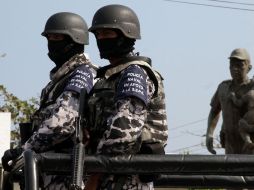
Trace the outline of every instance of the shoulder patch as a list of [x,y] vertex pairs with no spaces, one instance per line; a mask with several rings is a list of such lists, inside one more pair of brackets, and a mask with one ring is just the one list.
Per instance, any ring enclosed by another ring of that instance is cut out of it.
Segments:
[[147,84],[146,80],[147,76],[146,74],[139,66],[135,65],[131,65],[126,69],[122,75],[117,87],[116,92],[116,100],[125,98],[126,97],[136,97],[143,101],[147,106],[148,99],[147,94]]
[[91,70],[90,70],[88,65],[81,65],[81,66],[75,69],[71,75],[65,87],[64,91],[73,91],[79,93],[81,92],[81,89],[85,88],[88,93],[89,93],[93,85],[93,76]]

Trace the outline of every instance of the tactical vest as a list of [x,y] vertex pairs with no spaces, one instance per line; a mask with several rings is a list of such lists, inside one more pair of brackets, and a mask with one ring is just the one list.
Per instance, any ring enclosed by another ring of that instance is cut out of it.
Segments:
[[144,129],[142,133],[142,141],[146,143],[159,143],[165,146],[167,142],[168,136],[168,132],[167,119],[166,110],[165,97],[163,81],[164,80],[161,75],[157,72],[155,70],[155,74],[158,82],[158,89],[157,93],[151,100],[148,105],[147,119],[145,123]]
[[[131,60],[127,58],[127,62],[118,65],[111,68],[106,68],[103,72],[98,71],[97,76],[101,78],[95,85],[90,93],[90,97],[88,102],[89,110],[89,116],[88,121],[91,132],[91,139],[101,139],[102,136],[107,126],[107,121],[114,111],[114,101],[116,89],[118,84],[121,77],[121,71],[122,71],[131,65],[138,65],[144,69],[147,73],[150,79],[154,82],[155,88],[155,93],[147,107],[148,111],[147,119],[145,123],[144,129],[142,133],[142,141],[146,143],[158,143],[162,146],[159,146],[163,148],[166,143],[168,134],[167,133],[166,111],[165,106],[165,96],[163,87],[162,78],[158,73],[154,71],[148,63],[142,60],[138,59],[140,57],[135,57]],[[98,142],[92,142],[94,147],[90,147],[95,151]]]
[[51,80],[43,90],[42,89],[40,100],[40,106],[38,110],[34,113],[32,117],[33,125],[33,131],[37,130],[36,129],[41,123],[45,118],[41,118],[40,114],[41,110],[50,105],[55,103],[56,100],[60,95],[63,91],[69,78],[72,74],[75,69],[80,66],[84,64],[87,64],[95,69],[95,68],[85,56],[84,54],[78,54],[74,56],[73,56],[70,60],[63,64],[57,71],[53,72],[54,68],[50,73]]

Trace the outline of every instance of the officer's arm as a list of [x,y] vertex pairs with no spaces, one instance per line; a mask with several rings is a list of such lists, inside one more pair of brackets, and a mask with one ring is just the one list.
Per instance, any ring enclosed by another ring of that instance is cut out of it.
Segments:
[[117,88],[115,107],[115,112],[108,120],[108,127],[98,145],[97,150],[98,153],[109,154],[119,154],[128,153],[126,154],[134,153],[138,151],[141,144],[141,133],[143,128],[147,113],[146,106],[149,99],[152,95],[154,91],[154,87],[152,82],[148,78],[146,74],[141,68],[136,68],[136,66],[132,66],[125,73],[121,79]]
[[78,115],[79,102],[78,97],[74,92],[66,91],[59,96],[54,104],[50,105],[43,110],[45,119],[41,124],[38,129],[29,139],[25,144],[24,149],[31,149],[37,152],[43,152],[51,149],[54,145],[64,141],[68,138],[74,133],[75,127],[74,123],[75,119]]
[[62,142],[67,139],[74,134],[75,128],[75,119],[78,115],[79,105],[79,96],[81,89],[85,88],[89,92],[92,87],[93,83],[93,76],[90,70],[85,64],[75,69],[67,82],[67,83],[63,90],[62,94],[58,97],[54,103],[41,110],[42,120],[43,120],[37,131],[30,138],[25,145],[25,149],[32,149],[37,152],[43,152],[51,149],[55,145]]
[[103,137],[100,141],[98,147],[98,153],[109,154],[114,153],[118,154],[127,153],[133,153],[134,148],[140,144],[139,139],[141,136],[141,131],[144,125],[144,123],[146,111],[144,106],[142,102],[137,99],[131,98],[127,98],[117,102],[119,107],[117,113],[118,114],[113,115],[109,128],[105,131]]

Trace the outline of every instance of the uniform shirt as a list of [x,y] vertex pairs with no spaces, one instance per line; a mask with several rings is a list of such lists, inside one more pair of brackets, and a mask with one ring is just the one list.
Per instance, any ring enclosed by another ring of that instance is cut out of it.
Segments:
[[[149,78],[145,70],[137,65],[132,65],[120,73],[120,80],[116,84],[115,98],[112,107],[111,115],[107,117],[106,129],[103,134],[101,139],[99,141],[96,152],[97,154],[110,155],[119,155],[134,154],[138,152],[142,142],[141,140],[141,136],[147,114],[147,105],[151,99],[155,90],[154,84]],[[137,175],[133,175],[131,176],[126,176],[125,181],[123,185],[123,189],[141,189],[146,190],[153,189],[152,183],[141,183]],[[100,189],[111,189],[117,181],[116,176],[112,175],[107,175],[103,177]],[[103,77],[98,83],[104,84],[104,80],[109,80]],[[106,86],[101,88],[107,88]],[[107,98],[102,95],[102,97]]]
[[66,91],[61,94],[57,99],[55,103],[48,106],[41,111],[40,115],[45,118],[40,125],[38,130],[34,132],[34,133],[25,144],[24,149],[31,149],[38,153],[43,152],[50,150],[57,144],[62,142],[70,137],[74,133],[75,129],[75,119],[78,115],[79,102],[78,97],[76,94],[70,91]]
[[[31,149],[38,153],[47,151],[52,150],[54,146],[66,140],[73,136],[75,129],[75,119],[78,115],[79,105],[79,94],[82,88],[85,88],[89,92],[92,87],[94,82],[95,70],[90,64],[86,64],[89,62],[83,54],[77,55],[72,58],[56,71],[53,69],[51,73],[51,80],[45,88],[43,89],[41,99],[44,105],[40,105],[40,108],[37,112],[37,117],[34,122],[37,128],[37,129],[34,133],[24,145],[24,149]],[[61,78],[66,76],[67,69],[73,67],[75,68],[67,76],[66,83],[62,86],[61,91],[55,101],[53,97],[53,92],[58,84]]]

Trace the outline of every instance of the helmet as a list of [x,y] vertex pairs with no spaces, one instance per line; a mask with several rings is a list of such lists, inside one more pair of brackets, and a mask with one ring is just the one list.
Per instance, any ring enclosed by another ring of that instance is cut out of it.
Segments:
[[93,18],[92,25],[89,29],[89,31],[93,32],[98,29],[109,28],[115,29],[119,29],[126,37],[134,39],[139,39],[141,38],[140,33],[140,24],[137,16],[133,10],[128,7],[121,5],[108,5],[99,9],[95,14]]
[[51,16],[47,21],[44,30],[41,35],[44,36],[51,33],[63,34],[67,35],[75,42],[79,44],[83,44],[85,45],[89,44],[88,28],[86,23],[84,19],[80,16],[76,14],[68,12],[60,12]]

